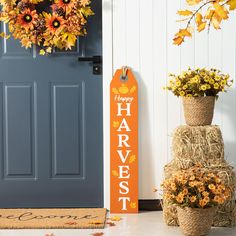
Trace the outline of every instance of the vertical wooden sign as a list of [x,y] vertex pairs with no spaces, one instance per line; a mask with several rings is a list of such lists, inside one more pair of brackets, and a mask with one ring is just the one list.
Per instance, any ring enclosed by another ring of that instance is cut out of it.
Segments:
[[137,82],[131,70],[127,68],[123,68],[118,70],[117,70],[110,85],[110,172],[110,202],[111,200],[110,209],[111,213],[138,213],[138,87]]

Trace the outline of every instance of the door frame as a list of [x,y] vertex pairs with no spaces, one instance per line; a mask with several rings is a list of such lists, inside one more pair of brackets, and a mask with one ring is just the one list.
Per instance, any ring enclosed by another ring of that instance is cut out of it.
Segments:
[[103,175],[104,207],[110,210],[110,114],[110,98],[109,100],[110,94],[110,82],[112,78],[114,70],[113,69],[113,0],[102,0],[102,25],[103,31],[102,29],[103,43]]

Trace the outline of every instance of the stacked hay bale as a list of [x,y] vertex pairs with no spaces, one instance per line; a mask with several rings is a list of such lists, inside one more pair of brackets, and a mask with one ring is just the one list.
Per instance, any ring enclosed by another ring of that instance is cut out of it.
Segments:
[[[236,217],[235,194],[236,179],[233,167],[228,164],[224,158],[224,145],[221,132],[218,126],[208,125],[210,126],[179,126],[174,132],[173,137],[172,150],[173,160],[164,167],[165,178],[168,178],[177,171],[183,169],[187,169],[195,164],[199,163],[206,168],[217,171],[220,176],[226,183],[230,185],[232,189],[233,197],[224,204],[218,208],[218,210],[214,220],[213,226],[232,226],[236,225]],[[165,221],[167,225],[174,226],[178,226],[176,207],[172,205],[165,199],[163,199],[163,212]]]

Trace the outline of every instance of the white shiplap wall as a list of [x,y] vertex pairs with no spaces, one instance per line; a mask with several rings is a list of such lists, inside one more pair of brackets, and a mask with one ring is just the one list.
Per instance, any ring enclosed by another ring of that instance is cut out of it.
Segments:
[[[158,197],[152,190],[155,187],[159,187],[163,174],[163,167],[167,162],[171,160],[170,150],[171,144],[171,134],[174,128],[184,122],[181,101],[172,95],[162,90],[167,80],[167,74],[171,72],[178,73],[182,70],[190,67],[216,67],[230,74],[235,79],[236,53],[236,15],[233,13],[228,21],[222,24],[222,31],[216,31],[212,29],[209,35],[207,32],[197,33],[180,47],[174,46],[172,43],[173,36],[182,23],[175,22],[178,17],[176,13],[179,8],[185,8],[185,0],[104,0],[104,19],[103,23],[104,37],[104,63],[107,69],[104,75],[104,98],[109,95],[108,87],[111,77],[111,73],[122,66],[126,65],[132,68],[139,83],[140,99],[140,139],[139,146],[140,150],[139,154],[140,178],[139,182],[140,194],[139,199],[150,199]],[[221,125],[225,141],[227,158],[236,168],[236,91],[235,86],[227,94],[223,94],[217,102],[214,121],[213,123]],[[104,101],[105,167],[109,167],[109,156],[107,151],[109,142],[108,118],[109,114],[109,105],[107,101]],[[105,180],[106,192],[109,188],[109,180]]]

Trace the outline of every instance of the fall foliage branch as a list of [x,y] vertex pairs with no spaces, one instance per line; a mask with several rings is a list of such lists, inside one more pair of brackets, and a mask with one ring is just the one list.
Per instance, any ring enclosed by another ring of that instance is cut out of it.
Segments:
[[[191,24],[194,18],[197,26],[197,31],[200,32],[206,29],[206,25],[209,33],[210,27],[212,25],[213,25],[215,29],[220,29],[220,25],[223,20],[227,20],[229,18],[228,13],[229,15],[229,11],[232,11],[236,9],[236,0],[211,0],[203,2],[203,0],[186,0],[187,5],[192,6],[199,5],[197,9],[194,11],[188,10],[190,9],[184,10],[180,10],[176,13],[180,15],[185,17],[188,16],[190,17],[184,19],[183,22],[184,21],[188,20],[187,24],[185,28],[181,29],[176,33],[174,38],[173,41],[174,44],[179,45],[183,43],[185,38],[187,37],[191,37],[193,32],[193,27],[191,27]],[[207,6],[209,6],[207,10],[204,14],[203,14],[199,12]]]
[[200,6],[196,11],[195,9],[195,11],[190,18],[187,24],[186,28],[188,28],[191,23],[191,22],[196,15],[201,9],[207,5],[212,2],[215,2],[217,0],[211,0],[213,1],[209,1]]

